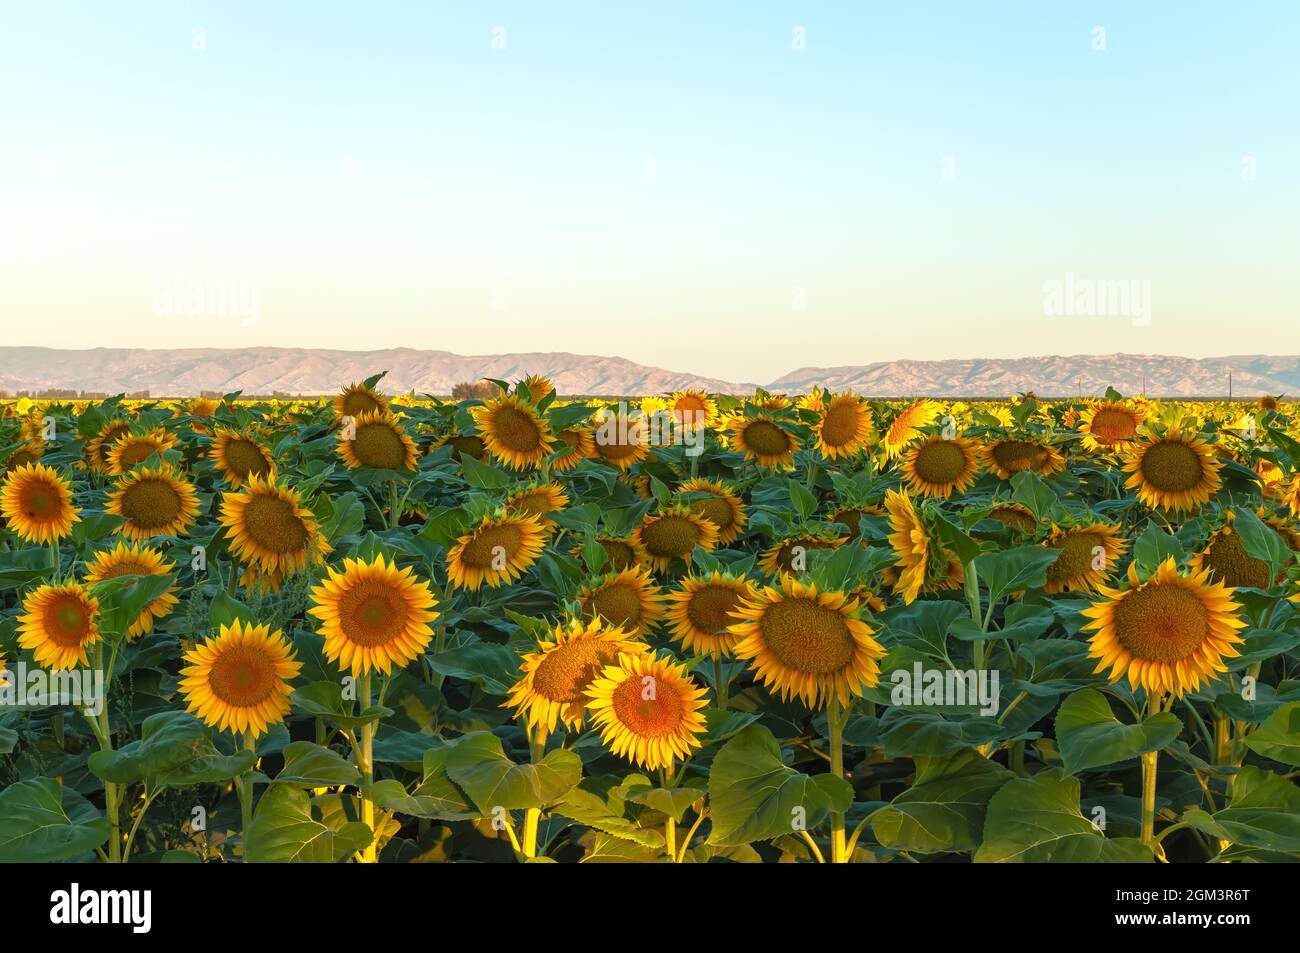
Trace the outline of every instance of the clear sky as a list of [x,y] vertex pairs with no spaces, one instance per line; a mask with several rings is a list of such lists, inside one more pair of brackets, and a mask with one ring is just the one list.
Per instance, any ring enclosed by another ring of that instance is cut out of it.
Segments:
[[[0,8],[0,343],[61,347],[310,345],[361,350],[404,345],[473,354],[554,349],[608,355],[721,378],[765,382],[791,369],[889,360],[1125,352],[1186,354],[1300,353],[1300,3],[1276,2],[649,2],[69,2],[5,0]],[[1149,281],[1149,315],[1050,314],[1045,287],[1070,275],[1077,281]],[[196,288],[243,296],[245,318],[184,303]]]

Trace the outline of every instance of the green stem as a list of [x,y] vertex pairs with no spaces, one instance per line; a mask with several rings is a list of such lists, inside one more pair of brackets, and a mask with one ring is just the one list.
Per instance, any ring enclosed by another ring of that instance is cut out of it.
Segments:
[[[1154,835],[1154,830],[1158,750],[1141,754],[1142,782],[1142,808],[1141,839],[1146,846],[1154,851],[1157,845]],[[1152,716],[1160,712],[1160,694],[1152,691],[1148,698],[1148,716]]]
[[720,710],[724,710],[728,707],[729,695],[729,675],[725,673],[725,667],[721,655],[719,654],[713,657],[715,686],[717,706]]
[[248,845],[248,833],[252,825],[254,808],[255,784],[252,776],[256,766],[257,739],[251,731],[245,731],[242,736],[242,742],[244,750],[254,752],[254,759],[248,770],[238,777],[238,793],[241,810],[241,829],[243,840],[244,859],[247,863]]
[[[358,759],[359,765],[363,778],[363,788],[361,805],[362,813],[361,819],[370,829],[372,833],[371,841],[361,853],[360,860],[366,863],[377,863],[378,857],[376,818],[375,805],[368,792],[374,780],[373,759],[373,747],[376,723],[373,719],[362,724]],[[367,671],[361,675],[359,687],[361,710],[366,712],[371,706],[372,701],[371,686],[371,673]]]
[[[832,694],[829,700],[827,713],[830,735],[830,771],[833,776],[843,779],[844,774],[842,733],[844,725],[841,717],[838,697]],[[832,837],[831,842],[832,854],[831,863],[848,863],[846,846],[845,815],[837,812],[832,814]]]
[[[525,813],[522,846],[522,852],[526,858],[537,857],[537,849],[538,831],[541,812],[540,808],[528,808]],[[533,764],[540,762],[544,756],[547,735],[544,726],[538,725],[535,732],[528,731],[530,754],[530,759]]]
[[123,853],[122,863],[128,863],[135,837],[142,821],[153,801],[161,790],[161,788],[151,792],[146,789],[144,801],[138,814],[135,819],[127,836]]

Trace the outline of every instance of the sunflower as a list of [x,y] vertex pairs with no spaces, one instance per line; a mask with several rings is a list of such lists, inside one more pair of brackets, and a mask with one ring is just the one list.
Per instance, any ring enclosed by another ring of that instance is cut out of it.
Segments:
[[677,590],[668,594],[665,620],[673,636],[687,651],[698,655],[729,656],[739,638],[729,631],[735,620],[731,615],[743,599],[751,599],[757,594],[749,581],[715,572],[705,577],[690,575],[680,580]]
[[920,434],[920,428],[927,426],[936,419],[940,411],[940,406],[933,401],[923,399],[912,404],[896,416],[882,436],[881,445],[888,460],[898,457],[909,442]]
[[446,555],[448,578],[454,587],[478,590],[484,583],[493,588],[514,583],[538,559],[545,545],[547,530],[536,516],[515,514],[486,517],[473,531],[459,538]]
[[340,429],[336,451],[349,469],[367,468],[397,471],[408,471],[416,469],[418,456],[416,445],[406,433],[397,417],[388,412],[365,412],[355,418],[353,427]]
[[787,537],[763,552],[758,564],[767,573],[774,576],[792,572],[802,572],[810,568],[806,563],[796,570],[795,559],[801,557],[806,560],[807,553],[812,550],[835,549],[847,542],[849,537],[842,537],[830,532],[820,535],[803,534]]
[[547,518],[548,514],[562,510],[570,504],[570,499],[562,486],[553,481],[530,486],[511,494],[504,503],[506,511],[536,517],[543,526],[549,529],[555,526],[555,522]]
[[716,401],[705,391],[687,390],[675,392],[670,396],[668,410],[672,417],[690,426],[711,426],[718,419],[718,409]]
[[1118,559],[1128,547],[1129,541],[1121,536],[1121,526],[1100,522],[1065,529],[1053,524],[1051,537],[1043,543],[1045,547],[1058,550],[1060,555],[1046,570],[1046,584],[1042,591],[1051,594],[1067,591],[1092,592],[1114,573]]
[[489,451],[509,469],[521,470],[537,466],[552,452],[554,441],[545,419],[539,417],[531,405],[514,395],[501,395],[471,409],[478,431]]
[[1088,449],[1094,451],[1121,449],[1138,438],[1138,429],[1145,417],[1145,411],[1139,406],[1116,401],[1108,401],[1091,405],[1084,413],[1081,421],[1082,443]]
[[986,468],[1003,480],[1008,480],[1016,473],[1028,471],[1048,476],[1063,470],[1066,465],[1064,457],[1050,446],[1030,440],[1007,438],[988,444],[983,450]]
[[688,501],[689,507],[697,514],[715,525],[718,529],[718,544],[725,545],[731,543],[743,533],[748,521],[742,498],[732,487],[723,482],[699,478],[686,481],[678,485],[677,494],[707,494],[707,497]]
[[445,446],[452,446],[452,458],[459,463],[466,455],[482,462],[488,455],[487,447],[482,438],[474,434],[464,434],[452,433],[438,439],[431,449],[435,449]]
[[880,507],[872,505],[870,506],[844,506],[832,512],[829,518],[829,522],[842,524],[850,529],[850,538],[859,537],[862,531],[861,519],[865,516],[883,517],[886,513]]
[[238,490],[250,476],[266,477],[275,473],[275,461],[271,451],[251,437],[227,428],[218,428],[208,455],[226,483]]
[[944,550],[940,542],[932,533],[916,511],[907,494],[889,490],[886,494],[885,504],[892,532],[888,538],[897,560],[898,574],[892,581],[893,591],[903,597],[905,603],[911,604],[920,592],[954,588],[964,580],[964,570],[959,560]]
[[804,585],[792,577],[785,576],[777,588],[763,587],[734,613],[732,632],[738,638],[733,650],[736,658],[751,660],[752,669],[768,689],[778,692],[784,701],[795,695],[810,707],[817,708],[834,697],[843,705],[879,680],[879,660],[886,650],[872,637],[874,630],[857,616],[859,600],[838,592],[818,592],[816,585]]
[[390,402],[387,397],[364,383],[354,383],[344,388],[334,399],[333,404],[336,417],[340,420],[345,417],[357,418],[366,413],[387,413],[390,409]]
[[[1203,549],[1189,557],[1188,564],[1192,573],[1207,572],[1209,578],[1230,588],[1250,588],[1267,590],[1275,580],[1268,562],[1250,555],[1246,550],[1239,534],[1234,528],[1235,514],[1229,511],[1223,525],[1212,534]],[[1284,538],[1293,539],[1289,533]]]
[[799,449],[799,443],[796,437],[767,415],[753,416],[732,416],[726,424],[729,434],[726,440],[733,451],[744,454],[746,460],[753,460],[762,466],[789,470],[793,464],[794,455]]
[[160,457],[177,443],[176,437],[160,428],[156,428],[144,434],[134,434],[128,433],[118,438],[107,451],[107,469],[110,474],[118,476],[128,472],[151,456],[156,454]]
[[297,676],[302,665],[279,630],[272,632],[268,624],[256,625],[236,620],[229,625],[221,625],[218,634],[184,653],[183,659],[188,664],[181,669],[180,690],[189,711],[211,727],[259,736],[290,714],[291,680]]
[[18,645],[31,651],[37,664],[59,671],[73,668],[77,664],[88,665],[89,661],[86,648],[101,639],[97,623],[98,603],[81,584],[69,583],[61,585],[42,585],[24,598],[18,621]]
[[23,442],[6,457],[4,463],[4,468],[7,472],[11,472],[38,461],[43,458],[45,451],[44,441],[30,439]]
[[1209,501],[1217,492],[1221,484],[1219,473],[1223,465],[1209,446],[1198,436],[1172,430],[1162,437],[1152,437],[1133,444],[1128,448],[1123,468],[1130,475],[1125,484],[1126,488],[1136,488],[1139,499],[1150,507],[1175,511],[1190,510]]
[[633,539],[645,549],[653,566],[660,571],[666,570],[674,558],[689,562],[696,546],[708,552],[717,546],[718,530],[715,524],[701,516],[693,509],[681,504],[674,504],[657,513],[648,513],[633,534]]
[[1129,589],[1099,588],[1102,599],[1081,613],[1091,620],[1082,628],[1093,631],[1090,656],[1099,660],[1095,673],[1109,669],[1112,684],[1126,674],[1132,690],[1143,687],[1149,692],[1169,691],[1180,697],[1186,691],[1195,691],[1216,673],[1228,671],[1222,659],[1241,655],[1234,645],[1244,641],[1236,632],[1247,624],[1239,617],[1241,606],[1232,599],[1232,591],[1220,583],[1208,583],[1209,571],[1179,575],[1173,557],[1166,559],[1146,582],[1139,582],[1135,563],[1129,566]]
[[633,465],[647,459],[650,451],[645,416],[630,416],[617,412],[605,410],[597,415],[593,438],[596,457],[624,472],[628,471]]
[[528,393],[533,403],[539,402],[549,396],[556,393],[556,388],[554,384],[547,376],[538,374],[529,374],[523,380],[519,382]]
[[600,729],[602,740],[610,752],[650,771],[669,767],[701,747],[706,725],[701,709],[706,708],[705,691],[688,676],[685,666],[646,654],[621,656],[616,665],[608,665],[586,691],[593,724]]
[[220,401],[209,398],[198,397],[186,402],[176,409],[176,415],[187,415],[194,418],[190,423],[191,430],[195,433],[208,433],[208,428],[205,421],[215,415],[221,406]]
[[651,577],[647,569],[638,567],[607,573],[586,587],[579,595],[578,600],[581,606],[583,620],[602,619],[609,624],[640,634],[646,632],[662,615],[664,610],[658,586]]
[[1274,411],[1279,410],[1281,395],[1275,396],[1266,394],[1262,396],[1256,401],[1255,405],[1258,409]]
[[87,468],[99,472],[109,472],[110,466],[108,453],[117,440],[130,432],[130,425],[126,420],[114,419],[105,423],[94,437],[90,438],[84,446],[83,455]]
[[981,449],[975,441],[960,437],[946,439],[941,436],[934,436],[905,452],[901,464],[908,487],[922,496],[947,498],[954,494],[963,495],[974,483],[982,468]]
[[[596,535],[595,540],[605,552],[610,568],[615,571],[637,567],[648,566],[650,562],[649,556],[642,545],[631,536],[619,537],[604,535]],[[578,541],[571,550],[572,555],[579,557],[583,555],[584,542]]]
[[569,729],[577,729],[583,721],[587,702],[586,690],[603,669],[623,656],[644,653],[649,647],[620,628],[612,628],[599,621],[587,623],[571,621],[554,627],[552,640],[541,641],[538,651],[527,654],[521,660],[521,678],[512,686],[502,707],[514,707],[514,718],[524,717],[530,729],[543,728],[549,736],[559,722]]
[[387,675],[395,664],[399,669],[419,656],[432,638],[432,623],[439,615],[434,609],[437,604],[427,581],[419,579],[409,567],[401,570],[381,553],[369,561],[345,558],[342,572],[329,566],[328,577],[310,591],[314,606],[307,612],[321,621],[319,631],[324,639],[323,652],[328,659],[355,676],[376,671]]
[[59,540],[71,534],[73,523],[80,521],[79,510],[73,506],[71,486],[51,468],[42,464],[29,463],[6,474],[3,484],[0,488],[0,511],[9,525],[24,542],[43,544]]
[[239,558],[266,573],[288,573],[306,568],[309,560],[320,563],[331,548],[319,531],[313,514],[303,506],[297,492],[269,478],[250,477],[242,491],[223,493],[220,522],[227,530],[232,552]]
[[[147,546],[136,544],[128,545],[120,539],[112,550],[100,550],[86,565],[86,586],[91,587],[106,580],[127,576],[166,576],[175,569],[174,563],[165,559],[159,551]],[[167,617],[178,603],[176,595],[177,585],[174,580],[166,591],[148,603],[123,634],[129,639],[151,632],[155,620]]]
[[988,513],[986,518],[997,521],[1022,533],[1032,534],[1038,530],[1038,520],[1030,510],[1022,504],[1016,503],[1006,503],[997,505]]
[[556,436],[556,440],[566,445],[567,449],[557,450],[551,462],[551,470],[556,473],[564,473],[575,469],[583,459],[595,459],[597,455],[594,432],[588,427],[574,427],[559,432]]
[[763,411],[773,412],[787,409],[793,405],[789,397],[779,394],[770,394],[759,390],[753,399],[748,402],[752,406]]
[[120,478],[116,489],[110,492],[104,512],[121,517],[124,521],[118,532],[130,539],[143,541],[158,536],[183,536],[199,515],[199,503],[194,487],[167,464],[156,469],[147,467],[131,471]]
[[849,391],[829,397],[813,430],[817,438],[816,446],[823,458],[832,460],[851,456],[863,449],[874,431],[869,409],[861,399]]

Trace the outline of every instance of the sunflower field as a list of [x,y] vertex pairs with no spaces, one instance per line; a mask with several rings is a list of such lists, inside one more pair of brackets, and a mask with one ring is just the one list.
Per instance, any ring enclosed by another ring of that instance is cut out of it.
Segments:
[[689,392],[629,401],[559,398],[545,377],[503,382],[484,400],[386,396],[381,374],[325,400],[6,401],[0,421],[0,861],[203,862],[1214,862],[1300,860],[1300,594],[1300,422],[1287,402],[1152,401],[1116,393],[1080,400],[872,401],[848,392],[738,397]]

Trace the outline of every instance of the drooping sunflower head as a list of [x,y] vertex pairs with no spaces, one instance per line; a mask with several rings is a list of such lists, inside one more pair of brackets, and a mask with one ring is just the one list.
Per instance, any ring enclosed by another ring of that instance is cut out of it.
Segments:
[[177,437],[161,428],[155,428],[145,433],[139,434],[128,432],[118,437],[107,451],[108,473],[119,476],[130,471],[156,454],[160,457],[177,444]]
[[548,422],[537,414],[532,405],[516,395],[503,394],[472,408],[471,412],[481,436],[490,453],[510,469],[521,470],[539,466],[552,451],[554,439],[551,435]]
[[694,509],[681,504],[673,504],[656,513],[647,513],[642,523],[633,533],[634,540],[643,547],[655,568],[661,571],[666,570],[674,559],[689,561],[696,546],[708,552],[716,548],[718,536],[717,526],[697,513]]
[[736,658],[749,659],[758,679],[784,699],[799,697],[810,708],[822,707],[833,697],[843,704],[879,681],[879,660],[886,650],[872,637],[874,630],[858,617],[859,601],[839,592],[819,592],[815,585],[805,585],[787,575],[777,588],[765,587],[736,610],[732,632],[739,638],[733,649]]
[[225,483],[238,490],[250,476],[267,477],[275,474],[275,461],[271,451],[252,437],[227,428],[218,428],[208,455]]
[[796,436],[783,427],[772,417],[765,414],[754,416],[732,416],[727,423],[727,442],[731,449],[762,466],[778,469],[788,469],[792,467],[795,453],[799,450],[799,442]]
[[591,683],[586,693],[594,725],[600,729],[602,740],[610,752],[650,771],[669,767],[701,747],[706,724],[701,710],[706,707],[705,692],[687,673],[685,666],[646,653],[622,656]]
[[79,510],[73,505],[71,485],[54,470],[46,465],[29,463],[7,473],[0,488],[0,510],[9,526],[23,540],[30,543],[44,544],[62,539],[71,534],[73,525],[80,520]]
[[116,489],[110,492],[104,512],[121,517],[124,521],[117,531],[129,539],[144,541],[157,536],[184,536],[199,515],[199,502],[194,487],[168,464],[155,468],[145,467],[130,471],[119,478]]
[[401,668],[421,654],[432,638],[432,622],[438,617],[437,602],[430,590],[428,582],[417,577],[410,567],[400,570],[380,553],[369,561],[345,558],[342,572],[330,566],[326,578],[310,592],[313,605],[307,612],[320,620],[319,632],[323,636],[325,657],[355,676],[371,672],[386,674],[395,666]]
[[1095,522],[1065,529],[1054,525],[1052,534],[1043,546],[1060,551],[1057,560],[1048,567],[1046,573],[1047,582],[1042,590],[1047,593],[1057,593],[1065,591],[1094,591],[1114,573],[1118,560],[1128,547],[1129,541],[1122,537],[1122,527],[1102,522]]
[[302,663],[296,660],[290,645],[279,630],[272,632],[269,625],[256,625],[238,620],[222,626],[217,634],[184,653],[185,666],[181,669],[180,690],[189,711],[211,727],[259,736],[271,726],[284,720],[290,711],[291,680],[298,675]]
[[882,436],[881,445],[887,459],[892,459],[901,455],[905,447],[913,440],[920,436],[922,428],[934,422],[940,411],[940,405],[933,401],[924,399],[912,404],[897,415]]
[[584,620],[600,619],[613,626],[644,635],[663,614],[663,603],[658,586],[645,568],[629,568],[606,574],[587,586],[578,597]]
[[831,531],[814,534],[805,533],[788,536],[764,551],[759,560],[759,565],[768,575],[777,576],[789,573],[804,573],[812,568],[809,553],[816,550],[836,549],[848,541],[848,537],[843,537]]
[[551,470],[556,473],[566,473],[576,468],[583,459],[595,459],[597,455],[594,432],[589,427],[573,427],[556,433],[556,441],[565,444],[565,449],[558,449],[551,462]]
[[907,604],[912,603],[920,593],[955,588],[964,581],[964,569],[956,556],[946,551],[938,535],[916,509],[908,495],[890,490],[886,492],[885,506],[888,513],[891,532],[888,538],[896,556],[897,577],[891,580],[893,591],[901,596]]
[[1187,691],[1193,691],[1228,668],[1222,659],[1241,655],[1235,646],[1243,641],[1236,632],[1247,624],[1240,617],[1241,607],[1222,583],[1209,583],[1207,571],[1180,575],[1171,556],[1144,582],[1139,581],[1136,564],[1130,564],[1128,589],[1100,588],[1101,599],[1082,613],[1091,620],[1083,628],[1092,631],[1090,656],[1099,660],[1096,673],[1108,670],[1111,683],[1126,675],[1131,689],[1144,688],[1149,692],[1171,692],[1180,697]]
[[1240,534],[1234,527],[1235,514],[1229,511],[1222,525],[1213,532],[1203,548],[1189,557],[1189,568],[1195,573],[1206,572],[1210,580],[1221,583],[1230,588],[1240,588],[1269,589],[1275,579],[1268,561],[1250,555],[1243,544]]
[[1004,503],[996,506],[989,512],[987,518],[1001,523],[1021,533],[1028,534],[1036,533],[1038,526],[1038,520],[1030,510],[1022,504],[1016,503]]
[[366,413],[387,413],[390,409],[390,402],[388,397],[364,383],[354,383],[344,388],[334,399],[333,404],[336,418],[341,419],[346,417],[357,418]]
[[676,491],[680,494],[691,494],[698,498],[685,501],[697,515],[714,524],[718,529],[718,541],[722,546],[733,542],[743,533],[748,521],[743,501],[736,489],[723,482],[701,478],[695,478],[679,484]]
[[[106,580],[127,576],[166,576],[175,569],[174,563],[165,559],[159,551],[151,547],[138,544],[129,545],[120,539],[112,550],[100,550],[86,564],[86,584],[88,588]],[[168,616],[179,602],[176,596],[177,585],[174,581],[165,592],[149,602],[126,630],[124,635],[129,639],[151,632],[155,621]]]
[[449,582],[455,587],[476,590],[485,584],[493,588],[511,584],[536,562],[545,546],[547,529],[535,515],[507,514],[485,517],[475,529],[459,538],[446,556]]
[[336,450],[348,469],[367,468],[398,471],[411,471],[417,467],[418,453],[415,443],[408,435],[397,417],[389,412],[368,412],[355,417],[351,425],[340,428]]
[[645,653],[649,648],[628,632],[599,621],[586,622],[571,621],[554,627],[551,640],[541,642],[537,651],[525,655],[521,661],[521,677],[510,690],[503,706],[514,708],[514,718],[523,717],[529,729],[543,728],[549,735],[559,722],[569,729],[577,729],[582,723],[587,705],[586,690],[607,665],[614,664],[621,656]]
[[902,465],[905,480],[912,491],[926,497],[948,498],[954,494],[964,494],[974,483],[982,468],[982,452],[976,441],[961,437],[945,438],[941,436],[934,436],[915,445],[904,453]]
[[570,498],[561,485],[553,481],[549,481],[528,486],[511,494],[506,500],[504,505],[507,511],[535,517],[548,529],[554,527],[556,523],[548,518],[549,514],[563,510],[570,502]]
[[1106,401],[1091,405],[1083,414],[1081,421],[1082,442],[1087,449],[1095,451],[1119,450],[1138,438],[1138,429],[1145,418],[1145,412],[1140,406],[1130,402]]
[[87,665],[89,661],[86,648],[101,639],[98,627],[98,603],[81,584],[70,583],[61,585],[42,585],[28,594],[24,600],[18,620],[18,645],[31,651],[36,664],[58,671],[70,669],[78,664]]
[[107,473],[110,469],[109,452],[117,440],[130,433],[130,423],[121,419],[113,419],[104,424],[96,435],[88,440],[83,449],[84,459],[87,467],[92,470]]
[[716,401],[705,391],[689,389],[673,393],[669,399],[668,412],[676,419],[688,425],[700,427],[713,425],[718,417],[718,409]]
[[829,522],[842,524],[850,529],[850,538],[856,538],[862,534],[862,517],[885,517],[885,511],[877,505],[851,504],[841,506],[833,511],[829,518]]
[[432,449],[448,446],[452,446],[452,458],[459,463],[466,455],[482,462],[488,455],[487,447],[482,438],[475,434],[466,434],[452,433],[439,438]]
[[304,569],[309,562],[321,563],[331,548],[320,532],[312,511],[304,507],[297,492],[270,478],[250,477],[241,491],[223,493],[220,522],[228,531],[232,551],[237,557],[264,572],[286,574]]
[[739,638],[730,630],[736,621],[732,614],[740,605],[741,601],[755,597],[754,587],[749,581],[715,571],[707,576],[690,575],[681,579],[676,590],[668,594],[665,620],[673,636],[687,651],[697,655],[729,656]]
[[1140,500],[1148,506],[1176,512],[1194,509],[1215,497],[1221,484],[1220,472],[1223,463],[1208,444],[1197,435],[1172,430],[1162,436],[1153,435],[1129,445],[1123,467],[1129,476],[1125,484],[1126,488],[1135,489]]
[[1001,479],[1008,480],[1016,473],[1027,471],[1049,476],[1064,469],[1066,462],[1063,456],[1052,447],[1034,440],[1007,438],[993,442],[985,447],[985,465]]
[[[605,535],[596,535],[594,538],[604,551],[609,569],[616,572],[624,569],[649,566],[650,559],[643,546],[630,536],[620,537]],[[580,541],[573,546],[571,554],[576,557],[582,557],[585,543]]]
[[859,397],[849,392],[830,396],[826,401],[818,422],[814,427],[817,440],[816,446],[822,457],[832,460],[850,457],[863,449],[870,439],[873,431],[873,423],[869,408]]

